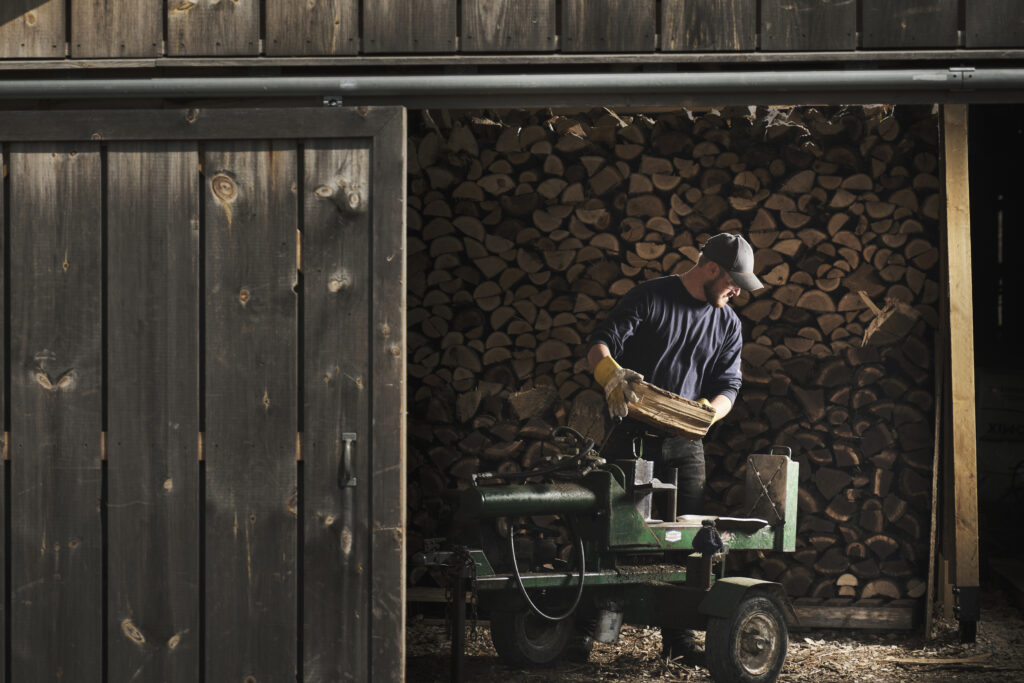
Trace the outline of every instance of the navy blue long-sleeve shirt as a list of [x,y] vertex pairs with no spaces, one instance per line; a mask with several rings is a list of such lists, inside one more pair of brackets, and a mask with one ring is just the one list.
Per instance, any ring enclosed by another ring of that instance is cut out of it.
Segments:
[[687,290],[680,277],[672,275],[651,280],[634,287],[593,331],[588,341],[588,348],[599,343],[605,344],[620,365],[641,373],[649,383],[692,400],[723,395],[734,403],[742,382],[741,363],[742,339],[740,318],[729,306],[717,308],[711,304],[694,298]]

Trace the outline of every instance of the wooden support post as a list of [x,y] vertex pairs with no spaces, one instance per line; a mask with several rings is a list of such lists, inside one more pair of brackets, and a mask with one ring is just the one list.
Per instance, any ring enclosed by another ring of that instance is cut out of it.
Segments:
[[955,586],[962,641],[973,642],[980,610],[979,597],[975,398],[969,191],[967,105],[945,105],[943,110],[947,212],[946,229],[946,255],[948,271],[951,382],[948,393],[952,402],[952,500],[948,502],[954,510]]

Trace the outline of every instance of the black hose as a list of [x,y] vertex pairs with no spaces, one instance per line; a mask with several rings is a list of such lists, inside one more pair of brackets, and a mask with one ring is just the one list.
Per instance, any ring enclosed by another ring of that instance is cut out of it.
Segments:
[[563,615],[552,616],[540,610],[532,600],[528,594],[519,571],[515,556],[514,533],[514,525],[510,517],[508,529],[513,573],[517,585],[523,598],[534,613],[547,620],[555,622],[562,621],[573,615],[581,601],[585,580],[585,555],[581,535],[576,532],[576,545],[578,549],[579,571],[578,589],[572,605]]

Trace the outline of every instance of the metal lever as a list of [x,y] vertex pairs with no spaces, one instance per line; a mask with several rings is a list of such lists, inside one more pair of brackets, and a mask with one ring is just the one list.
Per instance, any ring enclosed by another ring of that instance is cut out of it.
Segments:
[[342,438],[344,442],[344,449],[342,459],[339,463],[338,476],[338,484],[339,488],[355,487],[357,484],[357,478],[353,475],[352,456],[353,443],[357,440],[357,434],[353,432],[347,432],[342,434]]

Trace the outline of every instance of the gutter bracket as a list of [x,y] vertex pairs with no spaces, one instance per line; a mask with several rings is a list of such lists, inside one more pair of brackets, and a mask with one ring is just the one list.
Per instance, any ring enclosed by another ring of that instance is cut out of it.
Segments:
[[959,90],[967,90],[967,82],[971,80],[975,71],[975,67],[949,67],[950,73],[959,78],[960,85]]

